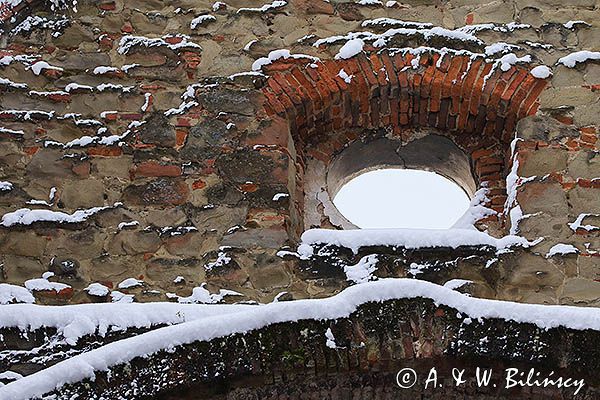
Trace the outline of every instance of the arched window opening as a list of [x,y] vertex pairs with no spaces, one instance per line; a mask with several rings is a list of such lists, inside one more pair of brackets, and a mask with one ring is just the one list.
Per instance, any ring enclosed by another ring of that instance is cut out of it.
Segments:
[[408,169],[388,168],[374,170],[362,173],[345,183],[334,197],[333,202],[340,213],[353,224],[360,228],[403,228],[426,229],[450,229],[469,207],[469,197],[461,187],[449,179],[437,173],[422,170]]

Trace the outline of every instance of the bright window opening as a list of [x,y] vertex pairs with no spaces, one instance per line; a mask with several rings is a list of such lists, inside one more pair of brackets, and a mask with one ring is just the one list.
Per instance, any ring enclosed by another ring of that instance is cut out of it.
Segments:
[[398,169],[381,169],[365,173],[358,176],[347,183],[339,190],[333,201],[338,210],[352,223],[361,228],[407,228],[430,229],[448,229],[465,213],[469,205],[470,200],[462,188],[450,180],[436,173],[420,170]]

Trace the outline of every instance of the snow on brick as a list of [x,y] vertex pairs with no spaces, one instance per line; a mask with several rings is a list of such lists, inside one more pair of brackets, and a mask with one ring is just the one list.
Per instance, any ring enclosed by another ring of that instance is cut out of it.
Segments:
[[295,59],[306,59],[317,63],[321,59],[309,55],[301,54],[291,54],[289,50],[285,49],[280,49],[278,50],[274,50],[269,53],[267,57],[263,57],[256,60],[252,65],[252,71],[260,71],[262,67],[268,65],[277,60],[282,59],[286,59],[290,58]]
[[546,79],[552,76],[552,72],[550,68],[549,67],[544,65],[540,65],[533,68],[530,72],[535,78],[542,79]]
[[340,49],[336,55],[334,59],[347,59],[353,57],[362,52],[365,44],[362,39],[356,38],[357,39],[352,39],[346,42]]
[[557,61],[557,65],[563,65],[569,68],[573,68],[579,63],[584,63],[590,60],[600,60],[600,52],[594,51],[577,51],[570,54],[566,56],[561,58]]
[[354,75],[348,75],[344,69],[341,69],[338,74],[338,76],[344,80],[347,84],[351,83],[352,79]]
[[43,278],[35,278],[37,279],[32,279],[25,281],[24,285],[28,290],[32,292],[37,291],[54,291],[58,293],[62,290],[67,289],[72,287],[66,284],[55,282],[51,282],[47,280],[49,279]]
[[574,246],[570,244],[566,244],[560,243],[555,245],[551,248],[550,249],[546,255],[546,259],[547,258],[557,255],[575,254],[579,252],[579,250]]
[[53,66],[44,61],[38,61],[30,66],[28,69],[32,69],[30,70],[36,75],[40,75],[40,73],[44,70],[52,70],[63,71],[63,68]]

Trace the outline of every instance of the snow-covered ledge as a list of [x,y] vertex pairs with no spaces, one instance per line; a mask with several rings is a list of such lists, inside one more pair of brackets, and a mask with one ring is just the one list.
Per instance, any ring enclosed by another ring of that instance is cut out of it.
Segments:
[[[142,356],[150,363],[152,355],[165,350],[174,355],[180,346],[197,342],[209,341],[235,334],[244,334],[276,324],[300,321],[333,321],[350,316],[367,303],[376,304],[384,301],[404,299],[419,299],[432,302],[438,306],[446,306],[456,311],[448,314],[454,320],[458,319],[459,326],[468,327],[476,320],[496,319],[532,325],[544,330],[561,327],[576,331],[587,330],[600,331],[600,310],[595,308],[533,305],[473,298],[444,287],[427,282],[404,279],[384,279],[354,286],[331,298],[271,303],[267,305],[248,308],[225,315],[213,315],[166,327],[108,344],[100,348],[75,356],[36,373],[20,379],[0,388],[0,398],[8,400],[23,400],[38,397],[59,389],[64,385],[76,383],[86,379],[94,380],[97,373],[128,363]],[[150,369],[150,373],[159,374],[166,369],[161,367],[157,370]],[[112,305],[116,313],[122,305]],[[26,306],[14,305],[15,310]],[[323,344],[328,335],[324,331]],[[140,392],[137,396],[145,395]]]
[[447,247],[455,249],[462,246],[490,246],[499,251],[514,246],[528,247],[536,244],[522,237],[511,235],[500,238],[495,238],[484,232],[473,229],[453,229],[441,230],[419,229],[367,229],[345,230],[312,229],[303,233],[301,237],[301,243],[298,249],[298,253],[302,259],[306,259],[313,255],[315,245],[331,245],[343,247],[350,249],[356,254],[360,248],[370,246],[382,246],[401,247],[409,249]]

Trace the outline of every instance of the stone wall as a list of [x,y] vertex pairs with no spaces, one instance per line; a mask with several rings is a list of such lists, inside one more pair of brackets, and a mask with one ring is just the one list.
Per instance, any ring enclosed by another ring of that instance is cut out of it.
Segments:
[[[417,397],[461,399],[466,396],[473,399],[508,398],[531,399],[553,398],[568,399],[597,399],[600,382],[597,372],[600,359],[593,347],[600,333],[591,329],[578,331],[564,328],[542,329],[532,324],[511,322],[500,319],[474,320],[466,324],[457,309],[434,305],[432,301],[420,298],[363,304],[347,318],[316,320],[311,319],[273,324],[247,332],[179,346],[97,372],[94,381],[87,380],[63,386],[48,395],[56,395],[60,399],[75,398],[98,399],[102,398],[235,399],[385,399],[389,398],[412,399]],[[517,387],[506,390],[503,372],[505,368],[517,368],[527,373],[532,367],[544,378],[553,370],[555,377],[585,379],[585,387],[574,397],[574,388],[538,387]],[[403,390],[396,385],[396,372],[411,366],[417,371],[419,381],[411,388]],[[477,387],[474,376],[476,367],[493,369],[495,375],[488,386]],[[465,369],[467,382],[455,387],[451,368]],[[438,373],[437,389],[424,387],[428,374],[434,366]],[[328,328],[334,338],[335,345],[326,345]],[[66,354],[56,350],[52,364]],[[106,340],[92,337],[92,342]],[[10,368],[20,370],[17,363]]]
[[[262,1],[235,1],[219,4],[194,1],[90,1],[51,12],[46,2],[26,2],[3,18],[1,83],[0,88],[0,180],[12,183],[11,190],[0,190],[0,214],[5,216],[24,207],[72,214],[79,209],[89,210],[85,218],[18,224],[0,227],[0,281],[19,285],[48,271],[56,273],[50,280],[69,284],[70,288],[35,291],[39,303],[110,301],[110,296],[89,296],[84,290],[92,281],[135,296],[136,301],[156,301],[185,296],[204,281],[212,292],[225,287],[243,293],[243,299],[267,302],[283,291],[295,298],[326,296],[348,284],[342,277],[310,277],[296,257],[278,257],[279,250],[294,251],[302,231],[315,227],[337,228],[322,203],[304,204],[320,190],[305,173],[309,164],[326,169],[337,153],[354,141],[385,137],[404,146],[432,131],[450,138],[470,157],[475,185],[489,188],[487,206],[501,213],[477,224],[497,236],[516,232],[531,240],[545,238],[531,249],[479,258],[477,275],[466,267],[431,275],[427,279],[468,278],[474,281],[474,295],[537,303],[598,305],[600,187],[598,183],[598,127],[600,66],[592,61],[570,67],[555,64],[559,58],[579,49],[598,50],[598,3],[589,0],[566,4],[553,1],[521,2],[417,1],[365,7],[354,3],[293,0],[283,6],[258,10]],[[382,16],[454,29],[468,24],[497,23],[474,31],[479,41],[416,33],[392,36],[382,50],[368,40],[363,53],[351,59],[334,59],[343,41],[333,40],[314,47],[316,39],[368,30],[378,35],[396,24],[360,24]],[[533,60],[502,69],[496,58],[470,57],[496,42],[509,42],[519,57],[529,53]],[[282,58],[248,74],[255,60],[280,47],[322,59]],[[419,255],[405,254],[403,263],[421,262],[440,263],[438,250],[425,248]],[[576,246],[578,253],[545,257],[559,242]],[[553,75],[543,80],[528,72],[537,64],[551,65]],[[119,290],[116,285],[129,277],[143,280],[143,286]],[[307,212],[319,215],[319,226],[305,225]],[[433,47],[420,53],[395,48]],[[339,76],[340,69],[353,76],[349,83]],[[406,276],[404,268],[396,268],[391,276]],[[506,188],[511,171],[517,182]],[[37,23],[28,14],[51,20]],[[569,20],[583,20],[587,23],[562,25]],[[441,56],[443,46],[457,50]],[[530,26],[514,28],[513,20]],[[521,213],[508,211],[518,203]]]

